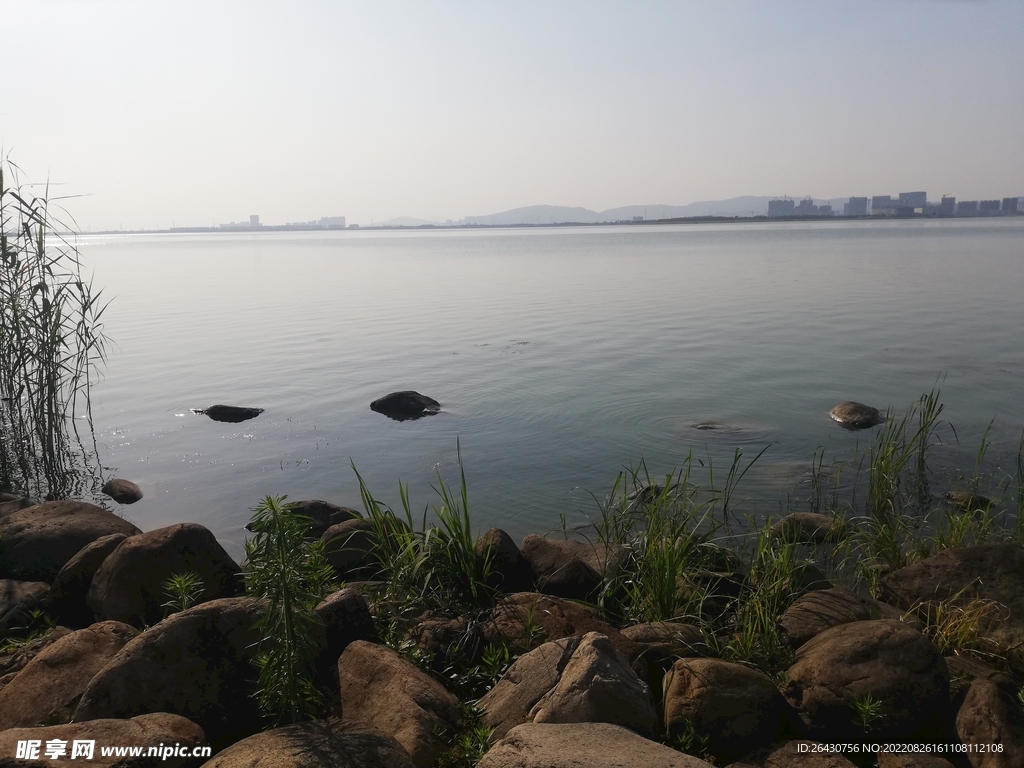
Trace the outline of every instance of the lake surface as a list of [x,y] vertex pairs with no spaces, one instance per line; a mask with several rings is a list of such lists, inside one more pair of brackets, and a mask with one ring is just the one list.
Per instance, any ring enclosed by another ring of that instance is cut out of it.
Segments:
[[[947,429],[944,461],[970,463],[990,419],[997,462],[1015,447],[1024,425],[1024,219],[789,223],[419,231],[89,236],[80,239],[82,257],[111,302],[105,320],[113,342],[103,379],[92,392],[100,459],[113,474],[138,481],[147,496],[122,512],[145,530],[186,520],[208,525],[237,558],[251,508],[267,494],[323,499],[360,508],[353,461],[376,496],[398,508],[398,480],[409,483],[415,513],[436,501],[437,474],[457,484],[457,438],[461,443],[473,520],[481,529],[498,524],[517,536],[587,519],[622,467],[644,461],[658,475],[678,466],[691,450],[723,474],[735,447],[749,457],[770,446],[740,487],[755,515],[772,513],[805,475],[816,447],[824,446],[828,458],[849,456],[870,434],[845,432],[826,415],[833,404],[850,399],[901,411],[938,384],[961,449]],[[398,423],[369,410],[370,400],[403,388],[417,390],[442,402],[442,414]],[[188,411],[216,403],[264,407],[263,415],[242,424],[218,423]]]

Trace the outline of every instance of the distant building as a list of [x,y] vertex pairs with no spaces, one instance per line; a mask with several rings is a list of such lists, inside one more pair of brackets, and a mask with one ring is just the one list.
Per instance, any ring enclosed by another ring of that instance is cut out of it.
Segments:
[[343,216],[335,216],[333,217],[323,217],[319,219],[319,226],[326,228],[346,228],[346,218]]
[[987,216],[995,216],[1000,214],[1000,200],[980,200],[978,211],[980,215]]
[[644,216],[633,216],[632,218],[632,222],[637,223],[645,221]]
[[250,227],[255,228],[260,227],[260,221],[258,215],[250,215],[249,220],[250,218]]
[[1019,212],[1019,204],[1020,198],[1016,197],[1010,197],[1002,199],[1002,211],[1003,215],[1012,215]]
[[813,216],[816,212],[816,207],[811,198],[807,198],[800,201],[796,208],[796,214],[802,216]]
[[868,197],[850,197],[848,202],[844,204],[843,211],[843,216],[866,216],[868,213]]
[[876,216],[880,215],[891,216],[895,215],[895,209],[897,206],[897,201],[895,201],[888,195],[882,196],[872,196],[870,214]]
[[796,206],[794,201],[790,199],[784,198],[782,199],[770,200],[768,204],[768,217],[784,217],[796,215]]
[[952,216],[955,214],[956,206],[956,198],[951,196],[943,196],[939,206],[939,214],[945,216]]
[[903,208],[909,208],[914,210],[919,209],[923,210],[927,203],[927,196],[925,191],[918,191],[916,192],[905,192],[899,194],[898,203],[898,207]]
[[978,214],[978,201],[961,201],[957,203],[956,210],[956,214],[959,216],[974,216]]

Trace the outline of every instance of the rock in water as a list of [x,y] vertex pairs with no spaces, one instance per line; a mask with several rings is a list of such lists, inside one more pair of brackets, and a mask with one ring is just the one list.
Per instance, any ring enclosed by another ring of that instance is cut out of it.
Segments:
[[381,413],[395,420],[401,421],[419,418],[439,412],[441,406],[438,401],[414,391],[401,391],[388,394],[370,403],[371,410]]
[[137,484],[128,480],[116,478],[112,478],[105,483],[102,489],[102,492],[120,504],[132,504],[143,498],[143,493]]
[[217,404],[204,409],[192,409],[193,413],[204,414],[213,420],[221,422],[237,423],[251,419],[256,417],[265,410],[261,408],[242,407]]
[[872,427],[884,422],[884,417],[878,409],[858,402],[847,401],[834,406],[829,413],[830,417],[845,427],[851,429],[863,429]]

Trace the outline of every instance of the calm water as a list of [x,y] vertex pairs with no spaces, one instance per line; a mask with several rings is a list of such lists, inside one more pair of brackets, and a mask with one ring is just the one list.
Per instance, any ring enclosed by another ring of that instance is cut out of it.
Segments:
[[[744,485],[760,513],[772,512],[801,477],[818,445],[830,456],[846,456],[865,435],[845,432],[827,418],[829,407],[847,398],[902,410],[942,377],[942,398],[964,450],[946,461],[969,461],[990,418],[997,447],[1007,451],[1024,429],[1024,219],[988,221],[852,222],[463,231],[287,233],[86,237],[82,255],[112,302],[106,320],[113,347],[103,381],[94,389],[94,411],[102,463],[141,485],[147,497],[124,512],[145,530],[188,519],[208,525],[237,557],[249,508],[269,493],[359,506],[352,460],[377,496],[398,506],[397,480],[409,482],[416,511],[435,500],[436,472],[457,481],[456,440],[460,438],[474,519],[482,526],[502,525],[515,535],[556,528],[561,514],[581,522],[623,467],[643,459],[659,474],[679,464],[690,450],[723,464],[737,446],[749,456],[771,445]],[[370,400],[399,389],[417,389],[444,404],[438,416],[400,423],[368,410]],[[241,425],[218,423],[188,411],[215,403],[260,406],[267,412]],[[695,429],[710,420],[718,430]]]

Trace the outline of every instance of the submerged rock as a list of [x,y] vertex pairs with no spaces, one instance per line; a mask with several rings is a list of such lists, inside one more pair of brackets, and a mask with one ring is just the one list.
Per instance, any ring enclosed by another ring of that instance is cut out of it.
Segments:
[[424,416],[436,414],[440,409],[440,402],[414,391],[401,391],[391,393],[371,402],[370,406],[371,410],[385,415],[392,419],[400,421],[420,418]]
[[236,423],[252,419],[256,417],[264,411],[262,408],[242,407],[217,404],[204,409],[191,409],[193,413],[206,415],[213,420],[221,422]]
[[143,498],[143,494],[138,485],[131,481],[125,479],[113,478],[106,482],[102,488],[102,492],[114,500],[121,504],[131,504],[136,502]]
[[859,402],[847,401],[834,406],[829,413],[830,417],[845,427],[851,429],[865,429],[881,424],[884,420],[882,413],[877,409]]

